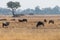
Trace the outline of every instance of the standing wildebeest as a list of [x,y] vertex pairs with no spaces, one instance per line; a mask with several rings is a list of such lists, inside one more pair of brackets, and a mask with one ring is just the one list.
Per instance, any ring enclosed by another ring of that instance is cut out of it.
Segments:
[[22,20],[27,22],[27,19],[24,19]]
[[47,22],[46,18],[45,20],[44,18],[44,22]]
[[0,19],[0,21],[6,21],[8,19]]
[[9,25],[10,22],[5,22],[3,23],[2,24],[3,29],[4,27]]
[[36,26],[37,27],[41,25],[44,26],[44,23],[40,21],[39,21]]
[[54,21],[53,20],[49,20],[49,25],[50,23],[54,24]]
[[27,22],[27,19],[23,19],[23,20],[18,19],[19,22]]

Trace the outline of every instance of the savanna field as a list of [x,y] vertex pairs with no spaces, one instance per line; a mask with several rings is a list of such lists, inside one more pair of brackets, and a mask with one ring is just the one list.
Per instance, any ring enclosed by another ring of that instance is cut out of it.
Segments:
[[[8,28],[2,28],[2,23],[6,21],[0,21],[0,40],[60,40],[60,16],[31,16],[33,15],[29,16],[30,15],[26,16],[28,15],[24,16],[18,17],[4,16],[0,16],[0,19],[3,18],[8,20],[5,20],[11,23],[9,24]],[[47,21],[48,22],[44,23],[44,27],[42,26],[38,26],[40,27],[36,28],[36,25],[38,21],[42,21],[43,23],[44,19],[47,19]],[[18,19],[27,19],[27,22],[18,22]],[[49,20],[54,20],[54,24],[49,24],[49,22],[48,24]],[[11,21],[11,19],[15,19],[15,21]]]

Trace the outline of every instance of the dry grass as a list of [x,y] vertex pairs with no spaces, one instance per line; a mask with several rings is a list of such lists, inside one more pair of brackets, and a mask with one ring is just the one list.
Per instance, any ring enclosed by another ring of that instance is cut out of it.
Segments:
[[[6,20],[10,22],[10,26],[9,24],[8,28],[2,28],[2,22],[4,21],[0,21],[0,40],[60,40],[60,21],[59,16],[47,16],[49,17],[45,16],[25,16],[16,18],[16,19],[15,23],[14,21],[10,21],[11,18],[12,20],[12,17],[7,16],[9,17],[4,16],[0,18],[4,18],[8,19],[8,20]],[[47,23],[49,22],[45,23],[45,26],[40,28],[40,26],[37,30],[36,25],[36,23],[39,21],[44,21],[42,20],[46,18],[48,22],[50,19],[51,19],[55,21],[55,24],[49,24]],[[20,21],[20,23],[16,20],[19,19],[23,19],[24,18],[28,19],[28,20],[27,24],[26,22],[21,23]]]

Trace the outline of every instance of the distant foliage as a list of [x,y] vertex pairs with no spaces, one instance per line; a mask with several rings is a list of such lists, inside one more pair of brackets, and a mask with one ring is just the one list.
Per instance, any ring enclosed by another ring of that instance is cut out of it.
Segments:
[[[18,13],[18,15],[22,15],[29,14],[27,15],[39,14],[60,14],[60,7],[59,6],[55,6],[54,8],[47,7],[49,8],[42,8],[41,10],[39,6],[34,7],[36,8],[34,9],[32,9],[28,8],[24,10],[21,10],[19,9],[16,11],[17,8],[21,6],[17,6],[17,4],[20,5],[17,1],[16,4],[17,2],[16,6],[14,3],[16,2],[11,2],[13,3],[9,2],[7,3],[8,5],[8,7],[12,9],[12,13],[15,17]],[[11,10],[9,9],[4,8],[0,8],[0,14],[2,14],[6,15],[11,14]],[[11,7],[11,5],[12,5],[12,6]],[[14,14],[14,12],[15,12],[15,13]]]
[[34,15],[34,13],[29,13],[29,15]]
[[24,16],[26,14],[19,14],[20,16]]
[[60,7],[58,6],[53,7],[55,8],[49,8],[51,7],[47,8],[40,9],[40,7],[38,6],[36,6],[35,9],[27,9],[20,12],[23,13],[27,14],[25,13],[30,14],[30,13],[37,14],[60,14]]
[[26,14],[16,14],[12,17],[17,17],[24,16]]

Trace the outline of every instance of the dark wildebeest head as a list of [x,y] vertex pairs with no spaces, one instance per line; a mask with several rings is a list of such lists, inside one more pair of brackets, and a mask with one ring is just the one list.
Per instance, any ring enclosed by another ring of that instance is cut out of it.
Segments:
[[40,21],[39,21],[36,26],[37,27],[42,25],[43,27],[44,25],[44,23]]
[[8,26],[10,22],[3,22],[2,25],[3,29],[5,26]]
[[44,22],[47,22],[46,18],[45,20],[44,18]]
[[54,24],[54,21],[53,20],[49,20],[49,25],[50,23]]
[[27,19],[23,19],[23,20],[18,19],[19,22],[27,22]]
[[22,20],[27,22],[27,19],[24,19]]

